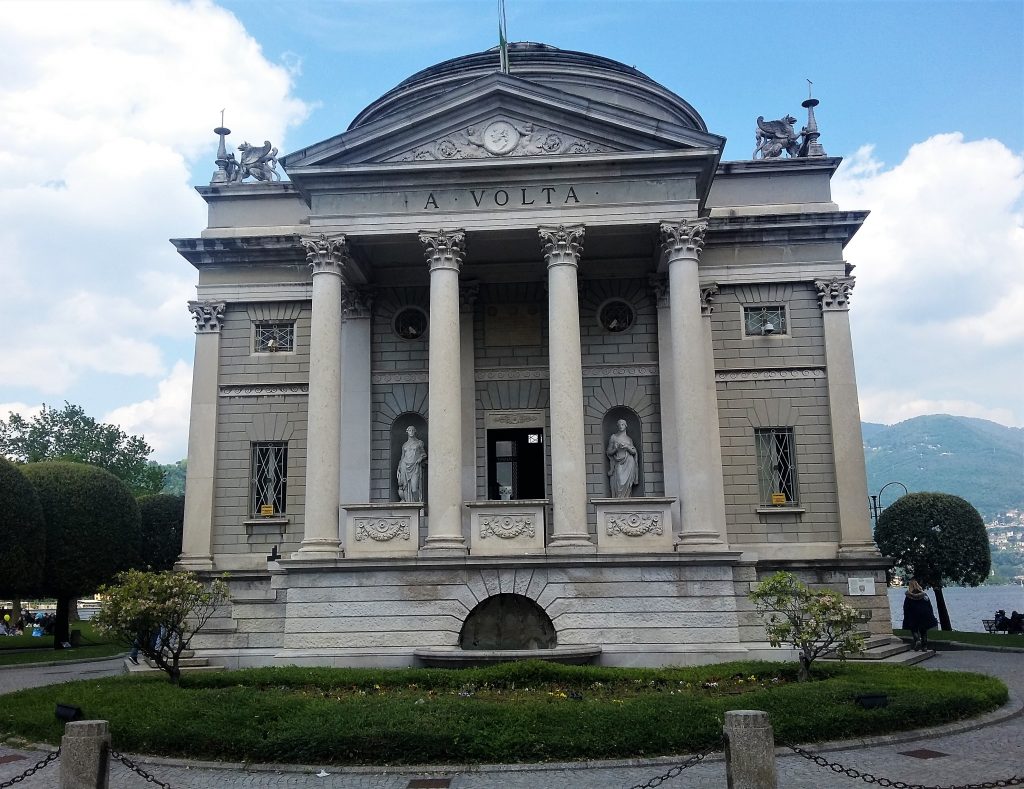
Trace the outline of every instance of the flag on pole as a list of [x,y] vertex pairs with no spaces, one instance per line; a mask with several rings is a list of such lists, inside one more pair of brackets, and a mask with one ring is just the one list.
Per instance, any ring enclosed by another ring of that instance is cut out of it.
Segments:
[[506,21],[504,0],[498,0],[499,24],[499,42],[500,72],[504,74],[509,74],[509,62],[508,45],[506,33]]

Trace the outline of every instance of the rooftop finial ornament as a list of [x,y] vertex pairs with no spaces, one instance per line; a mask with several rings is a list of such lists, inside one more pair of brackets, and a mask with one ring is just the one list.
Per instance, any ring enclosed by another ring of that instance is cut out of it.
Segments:
[[242,153],[240,160],[236,160],[234,153],[226,151],[225,137],[232,132],[223,125],[224,110],[221,110],[221,125],[213,131],[220,137],[216,162],[218,168],[211,180],[211,185],[241,183],[250,176],[257,181],[280,181],[281,177],[276,168],[278,149],[266,140],[261,147],[252,146],[246,141],[237,147]]
[[[818,141],[820,135],[812,109],[820,103],[817,99],[810,97],[801,104],[808,110],[808,124],[801,129],[799,134],[795,132],[793,125],[797,122],[796,118],[787,114],[784,118],[766,122],[763,116],[758,116],[755,137],[756,146],[752,159],[779,159],[784,150],[790,158],[825,157],[826,153]],[[807,80],[810,94],[811,81]]]

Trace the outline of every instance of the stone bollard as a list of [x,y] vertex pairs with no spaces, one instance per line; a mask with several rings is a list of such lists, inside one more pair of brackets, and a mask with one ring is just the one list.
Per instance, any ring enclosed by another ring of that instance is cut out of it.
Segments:
[[728,789],[777,789],[777,779],[774,750],[774,737],[768,714],[764,711],[748,710],[734,710],[725,712],[724,732],[726,743],[725,753]]
[[108,722],[103,720],[68,722],[61,743],[60,772],[60,789],[109,789],[109,760],[111,741]]

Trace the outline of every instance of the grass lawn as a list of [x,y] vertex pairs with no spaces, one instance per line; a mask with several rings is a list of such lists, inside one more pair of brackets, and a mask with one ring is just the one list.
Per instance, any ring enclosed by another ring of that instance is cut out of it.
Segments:
[[[30,635],[14,636],[0,636],[0,666],[29,664],[43,662],[89,658],[102,658],[124,653],[127,649],[122,645],[112,642],[93,627],[88,620],[72,623],[71,629],[81,630],[82,634],[81,647],[65,650],[53,650],[53,636],[34,637]],[[19,650],[32,650],[27,652]]]
[[[400,670],[273,668],[185,676],[177,689],[161,677],[124,676],[31,689],[4,696],[0,711],[0,735],[57,743],[63,729],[52,712],[57,701],[82,707],[85,717],[110,720],[115,749],[150,754],[239,761],[350,764],[525,762],[567,759],[638,757],[689,752],[718,743],[725,710],[762,708],[771,714],[777,742],[809,742],[906,730],[908,720],[936,725],[990,711],[1007,701],[1007,688],[998,680],[974,674],[934,671],[897,665],[815,664],[812,682],[797,683],[795,664],[743,662],[689,668],[621,669],[560,665],[534,661],[461,671],[433,669]],[[888,707],[864,710],[854,702],[858,693],[888,693]]]
[[[1004,633],[985,633],[962,631],[945,631],[934,629],[928,632],[929,642],[954,642],[982,646],[1011,647],[1024,648],[1024,635],[1017,634],[1011,635]],[[902,637],[911,638],[911,633],[907,630],[898,629],[893,632]]]

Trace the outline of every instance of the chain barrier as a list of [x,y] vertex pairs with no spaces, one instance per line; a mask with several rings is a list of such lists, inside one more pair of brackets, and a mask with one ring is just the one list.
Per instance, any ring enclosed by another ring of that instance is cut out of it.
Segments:
[[633,785],[630,789],[651,789],[658,786],[667,780],[677,777],[681,773],[686,769],[694,766],[700,763],[708,755],[721,749],[724,745],[724,738],[704,750],[690,757],[683,762],[673,767],[665,773],[651,779],[647,783]]
[[859,778],[866,783],[897,789],[995,789],[999,787],[1019,786],[1024,785],[1024,776],[1014,776],[1009,778],[983,782],[979,783],[957,784],[946,786],[935,786],[911,783],[879,777],[867,772],[861,771],[835,762],[831,762],[817,754],[793,745],[785,745],[793,752],[806,759],[837,774],[842,774],[855,779]]
[[162,789],[173,789],[170,784],[161,781],[141,768],[125,756],[111,749],[110,754],[111,759],[121,762],[123,765],[143,778],[148,782],[154,784]]
[[6,781],[0,783],[0,789],[4,789],[14,786],[43,769],[59,758],[60,754],[60,748],[50,754],[20,775]]

